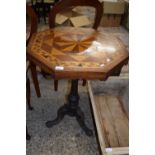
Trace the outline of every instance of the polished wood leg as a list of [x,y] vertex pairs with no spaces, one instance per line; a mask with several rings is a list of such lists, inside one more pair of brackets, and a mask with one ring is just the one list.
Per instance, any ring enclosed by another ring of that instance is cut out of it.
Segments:
[[50,75],[48,74],[41,69],[41,73],[44,78],[46,78],[47,75]]
[[83,129],[87,136],[92,136],[93,134],[92,130],[91,130],[86,126],[84,118],[84,115],[82,111],[79,106],[79,102],[78,87],[78,80],[72,80],[71,88],[70,93],[68,96],[68,103],[61,107],[59,109],[57,113],[57,115],[56,119],[55,119],[51,121],[46,122],[46,126],[49,128],[50,128],[55,125],[59,123],[63,119],[66,114],[73,117],[76,117],[77,121],[82,129]]
[[36,65],[32,63],[30,63],[30,68],[33,81],[36,92],[37,96],[40,97],[41,95],[40,91],[39,84],[37,76]]
[[[42,70],[41,69],[41,73],[44,78],[47,79],[51,78],[51,74],[49,74],[45,72]],[[58,89],[58,80],[54,80],[54,90],[57,91]]]

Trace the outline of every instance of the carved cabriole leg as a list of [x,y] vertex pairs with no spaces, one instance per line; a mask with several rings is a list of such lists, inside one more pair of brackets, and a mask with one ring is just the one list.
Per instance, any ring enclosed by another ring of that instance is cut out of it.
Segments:
[[36,65],[31,62],[30,63],[30,68],[33,81],[36,92],[37,96],[40,97],[41,95],[40,91],[39,84],[37,76]]
[[84,121],[85,121],[84,113],[82,111],[78,106],[78,108],[76,112],[76,118],[78,122],[81,127],[85,132],[87,136],[92,136],[93,134],[92,130],[89,129],[86,125]]
[[64,117],[67,112],[67,109],[65,107],[65,105],[63,106],[62,107],[58,109],[57,116],[54,120],[46,122],[46,126],[49,128],[51,128],[53,126],[59,124],[57,123],[61,123],[60,122]]

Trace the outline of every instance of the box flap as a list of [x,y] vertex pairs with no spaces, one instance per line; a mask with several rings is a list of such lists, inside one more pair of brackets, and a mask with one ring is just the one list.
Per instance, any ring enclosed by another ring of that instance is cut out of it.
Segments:
[[62,24],[69,18],[61,14],[57,14],[56,17],[56,21],[54,21],[58,24]]
[[78,27],[90,25],[90,22],[87,16],[77,16],[79,17],[74,17],[70,18],[71,23],[72,21],[73,26]]

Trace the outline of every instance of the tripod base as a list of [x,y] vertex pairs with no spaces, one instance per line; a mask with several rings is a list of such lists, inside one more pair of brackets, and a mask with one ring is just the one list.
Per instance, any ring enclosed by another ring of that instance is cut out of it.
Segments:
[[76,119],[80,126],[85,132],[87,136],[92,136],[93,134],[92,130],[87,127],[84,121],[85,120],[84,115],[84,114],[78,105],[79,98],[78,93],[78,80],[72,80],[71,92],[70,93],[68,97],[68,104],[66,104],[58,109],[57,116],[54,120],[46,122],[46,126],[49,128],[50,128],[55,125],[56,125],[61,122],[61,120],[65,117],[63,116],[68,115],[72,117],[76,117]]

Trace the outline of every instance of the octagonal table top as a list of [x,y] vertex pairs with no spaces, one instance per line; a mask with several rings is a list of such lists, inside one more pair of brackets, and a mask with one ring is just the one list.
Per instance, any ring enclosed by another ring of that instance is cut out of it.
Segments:
[[60,27],[58,28],[50,29],[40,32],[34,34],[31,39],[28,46],[27,53],[29,59],[50,73],[52,73],[55,78],[61,79],[65,78],[78,79],[103,79],[110,73],[120,66],[122,66],[128,58],[128,52],[122,42],[117,38],[111,35],[89,28]]

